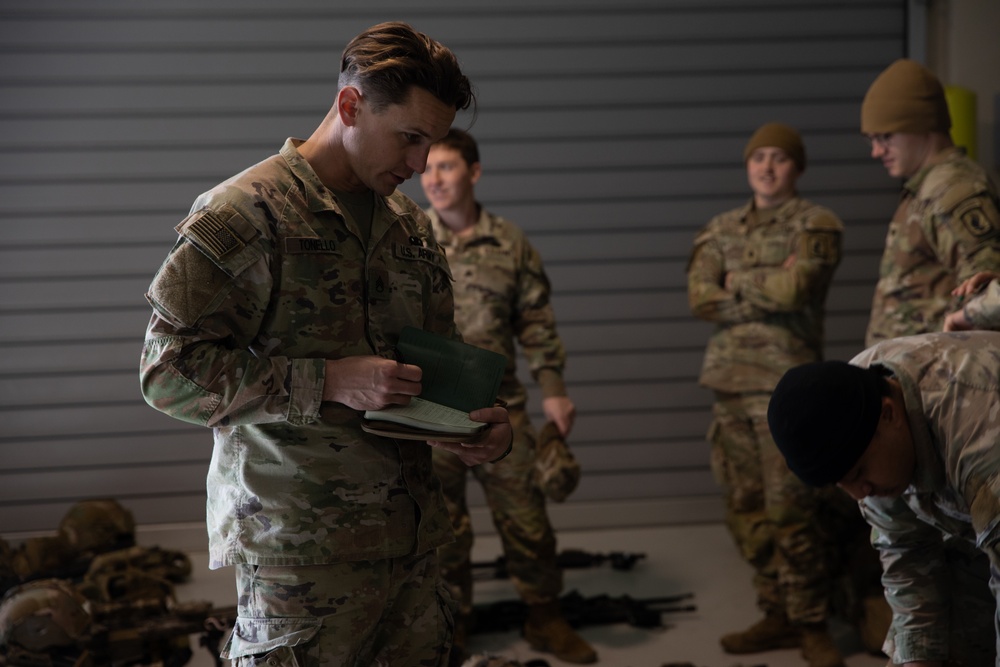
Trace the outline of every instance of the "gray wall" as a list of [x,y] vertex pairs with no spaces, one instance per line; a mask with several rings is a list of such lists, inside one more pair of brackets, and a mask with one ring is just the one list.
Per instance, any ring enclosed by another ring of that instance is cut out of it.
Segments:
[[[838,212],[847,225],[846,253],[829,300],[828,356],[845,359],[860,348],[887,218],[899,187],[869,157],[858,132],[858,105],[866,87],[885,65],[904,53],[905,1],[758,2],[637,0],[621,3],[563,0],[487,4],[444,0],[416,3],[231,0],[165,2],[6,0],[0,7],[0,438],[0,535],[53,530],[71,502],[84,497],[115,496],[145,525],[202,521],[205,478],[211,435],[148,409],[138,392],[136,367],[149,309],[142,296],[195,195],[277,150],[286,136],[308,136],[333,102],[339,55],[348,38],[379,20],[403,19],[452,47],[479,88],[479,114],[472,131],[480,139],[485,173],[477,192],[488,207],[522,224],[547,261],[560,328],[570,355],[567,381],[580,413],[572,444],[586,471],[579,491],[553,512],[578,526],[717,518],[719,496],[706,465],[710,394],[695,383],[709,326],[693,319],[687,309],[684,268],[693,235],[714,213],[743,204],[749,194],[740,157],[748,135],[761,123],[777,120],[797,126],[804,135],[811,164],[799,184],[805,196]],[[417,181],[403,190],[422,201]]]

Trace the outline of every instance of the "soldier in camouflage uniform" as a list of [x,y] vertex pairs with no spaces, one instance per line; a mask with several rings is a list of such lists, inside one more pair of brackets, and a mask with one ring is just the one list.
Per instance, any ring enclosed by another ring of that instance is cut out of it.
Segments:
[[930,71],[912,60],[899,59],[882,72],[869,87],[861,107],[861,129],[871,144],[871,155],[882,162],[890,176],[906,179],[898,207],[890,222],[866,336],[866,347],[888,338],[942,330],[945,315],[957,309],[957,299],[950,293],[963,281],[980,271],[1000,270],[1000,207],[996,189],[983,169],[954,146],[948,133],[951,123],[942,86]]
[[798,132],[784,124],[772,123],[758,128],[745,147],[744,158],[753,197],[747,205],[714,217],[696,237],[688,269],[688,294],[693,314],[717,325],[706,350],[700,383],[715,392],[714,419],[709,432],[713,473],[726,492],[727,524],[744,557],[754,566],[758,603],[766,617],[744,631],[724,635],[720,642],[728,653],[748,653],[799,645],[811,666],[835,667],[844,664],[826,629],[830,590],[830,569],[816,518],[824,497],[801,483],[788,471],[767,431],[766,409],[771,390],[786,369],[822,357],[824,303],[833,274],[840,260],[842,223],[831,211],[799,197],[795,185],[805,166],[805,150]]
[[[550,299],[550,287],[540,256],[517,226],[483,208],[475,199],[474,186],[482,172],[476,142],[468,133],[453,128],[446,137],[432,147],[421,183],[432,206],[428,211],[436,239],[444,248],[455,279],[455,317],[465,341],[506,355],[507,364],[499,395],[506,402],[515,435],[514,453],[500,463],[472,467],[472,473],[482,485],[505,553],[508,571],[522,599],[530,606],[524,635],[535,650],[548,651],[567,662],[588,663],[596,661],[596,652],[564,621],[557,602],[562,588],[562,575],[556,564],[556,537],[547,515],[543,493],[533,481],[537,438],[525,411],[527,392],[516,376],[516,341],[520,344],[532,374],[542,390],[542,409],[564,438],[572,428],[575,410],[562,378],[566,355],[557,331]],[[434,452],[434,468],[441,480],[458,541],[439,549],[443,572],[461,593],[462,617],[467,618],[473,605],[470,560],[473,538],[466,498],[466,468],[450,451]]]
[[[871,84],[861,104],[861,130],[871,145],[871,156],[881,162],[890,176],[904,179],[900,200],[888,228],[866,336],[866,346],[896,337],[943,330],[946,315],[960,307],[959,295],[952,293],[958,285],[978,272],[1000,269],[1000,215],[996,190],[984,170],[953,145],[949,132],[951,121],[941,83],[927,68],[911,60],[901,58],[890,65]],[[985,572],[989,565],[983,556],[976,567]]]
[[[775,389],[767,417],[776,442],[794,472],[810,485],[837,484],[859,501],[863,514],[872,527],[872,541],[882,555],[883,579],[894,617],[884,648],[895,664],[977,667],[997,664],[997,629],[1000,625],[996,597],[1000,592],[1000,454],[996,414],[1000,411],[1000,332],[931,333],[883,341],[850,361],[809,364],[788,371]],[[987,558],[990,568],[976,568],[976,558]]]
[[[336,103],[308,140],[289,139],[277,154],[220,184],[194,201],[191,214],[177,227],[180,237],[156,275],[146,296],[153,308],[142,355],[140,374],[143,395],[151,406],[176,418],[214,429],[215,446],[208,474],[208,526],[211,567],[235,566],[241,614],[224,655],[238,665],[446,665],[452,633],[451,601],[439,575],[436,548],[452,539],[447,510],[433,471],[430,447],[368,434],[360,428],[363,411],[407,402],[420,392],[420,368],[395,361],[394,346],[405,324],[455,337],[451,282],[445,257],[433,240],[425,214],[396,187],[424,167],[431,143],[445,135],[457,112],[473,103],[470,85],[449,49],[400,22],[372,26],[352,40],[343,53]],[[457,453],[465,464],[474,465],[502,457],[513,441],[505,409],[496,407],[472,412],[472,419],[493,423],[481,444],[428,443]]]

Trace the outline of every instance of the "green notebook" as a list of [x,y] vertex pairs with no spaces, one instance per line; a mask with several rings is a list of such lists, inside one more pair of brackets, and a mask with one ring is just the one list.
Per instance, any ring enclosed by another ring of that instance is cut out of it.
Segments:
[[[486,424],[469,420],[468,413],[476,409],[494,406],[507,363],[504,355],[437,334],[408,326],[402,330],[397,346],[397,351],[400,361],[418,366],[422,369],[421,395],[407,406],[390,406],[384,409],[366,411],[364,418],[370,422],[386,421],[417,429],[413,436],[428,439],[428,432],[462,435],[478,433],[486,428]],[[395,437],[407,437],[395,431]]]

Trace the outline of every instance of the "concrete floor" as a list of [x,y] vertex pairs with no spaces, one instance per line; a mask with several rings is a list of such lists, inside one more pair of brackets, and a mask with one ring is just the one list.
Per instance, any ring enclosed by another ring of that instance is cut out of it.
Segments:
[[[559,549],[582,549],[594,553],[625,552],[645,555],[630,571],[619,571],[606,566],[566,571],[565,592],[576,590],[584,596],[605,595],[645,598],[692,593],[696,611],[662,614],[663,628],[644,629],[622,624],[581,628],[581,634],[597,648],[601,665],[612,667],[661,667],[668,663],[691,663],[697,667],[802,667],[806,664],[796,648],[738,657],[727,654],[720,649],[717,639],[724,633],[745,628],[760,618],[754,603],[750,567],[740,559],[729,536],[722,524],[709,524],[559,533]],[[235,603],[232,569],[207,570],[207,553],[192,553],[194,573],[192,581],[179,587],[177,596],[182,600],[209,600],[221,606]],[[533,652],[515,630],[503,633],[473,634],[468,645],[471,652],[495,654],[523,662],[543,657],[553,667],[566,665],[553,657]],[[832,628],[849,667],[884,667],[887,659],[865,653],[851,628],[837,624]],[[475,592],[477,604],[517,598],[509,580],[476,581]],[[473,559],[488,562],[500,554],[499,540],[492,534],[477,538]],[[205,649],[198,649],[191,667],[213,667],[214,663]]]

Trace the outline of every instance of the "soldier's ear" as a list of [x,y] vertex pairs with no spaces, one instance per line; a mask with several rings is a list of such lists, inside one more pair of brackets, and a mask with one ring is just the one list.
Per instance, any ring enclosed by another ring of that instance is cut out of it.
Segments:
[[336,105],[339,118],[345,126],[352,126],[356,124],[359,113],[362,100],[362,96],[359,90],[352,86],[346,86],[338,92]]
[[470,180],[473,185],[477,183],[480,178],[482,174],[481,163],[475,161],[470,167]]

